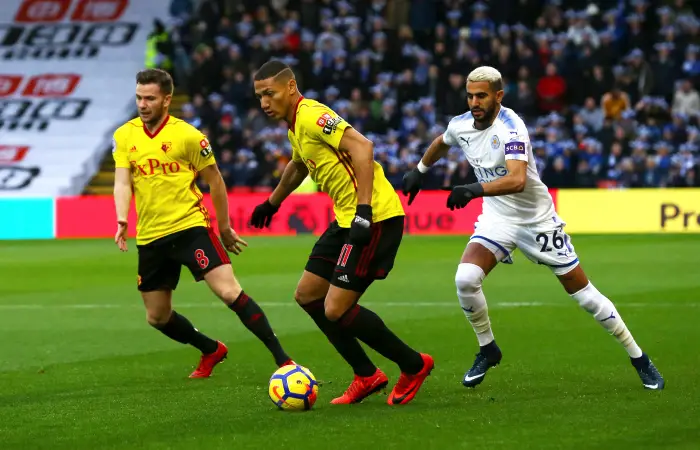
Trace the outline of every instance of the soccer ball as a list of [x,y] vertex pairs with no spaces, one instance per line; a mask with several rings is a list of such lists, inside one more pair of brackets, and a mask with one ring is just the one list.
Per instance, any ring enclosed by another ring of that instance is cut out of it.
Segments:
[[300,410],[307,410],[311,409],[317,398],[318,384],[314,376],[307,368],[297,365],[288,365],[278,369],[270,378],[269,387],[269,396],[273,403],[280,409],[289,411]]

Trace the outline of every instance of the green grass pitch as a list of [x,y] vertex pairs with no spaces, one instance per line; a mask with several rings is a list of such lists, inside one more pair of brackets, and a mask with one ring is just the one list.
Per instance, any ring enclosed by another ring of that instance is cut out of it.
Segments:
[[[246,291],[262,305],[282,342],[295,360],[310,369],[323,384],[314,410],[304,413],[278,412],[267,396],[267,381],[275,369],[271,356],[228,309],[218,302],[204,284],[196,284],[185,269],[174,299],[175,309],[189,317],[200,330],[229,344],[229,358],[206,380],[186,379],[199,357],[196,350],[172,342],[148,326],[136,285],[136,253],[133,240],[128,254],[121,254],[110,240],[2,242],[0,249],[0,449],[274,449],[537,448],[696,448],[700,440],[700,358],[697,347],[700,342],[700,240],[692,235],[654,236],[574,236],[573,241],[586,270],[598,288],[614,301],[639,344],[649,353],[667,380],[666,391],[645,392],[623,349],[566,295],[549,271],[517,253],[515,266],[499,266],[485,282],[493,328],[505,358],[477,389],[467,390],[459,382],[477,350],[476,340],[457,303],[453,275],[467,237],[406,237],[390,278],[371,287],[362,303],[377,312],[398,335],[420,350],[435,356],[436,368],[413,403],[403,407],[388,407],[385,395],[373,396],[357,406],[332,406],[328,402],[347,388],[353,374],[294,301],[293,292],[314,237],[250,239],[250,246],[233,264]],[[370,354],[395,384],[399,369],[370,350]]]

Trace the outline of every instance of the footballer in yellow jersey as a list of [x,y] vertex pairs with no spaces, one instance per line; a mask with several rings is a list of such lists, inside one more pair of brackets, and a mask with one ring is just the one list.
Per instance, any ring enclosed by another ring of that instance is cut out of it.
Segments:
[[202,204],[202,194],[195,183],[198,173],[207,167],[216,163],[211,147],[206,137],[197,129],[180,119],[167,115],[160,127],[152,135],[145,126],[141,118],[132,119],[115,131],[113,139],[113,155],[116,167],[130,170],[136,203],[137,221],[137,245],[144,245],[163,237],[189,228],[198,227],[210,228],[211,224],[208,211]]
[[[138,284],[145,305],[149,324],[177,342],[192,345],[203,353],[199,365],[190,378],[210,377],[213,368],[227,356],[227,346],[202,334],[183,316],[171,309],[172,291],[177,288],[182,265],[186,266],[197,281],[205,280],[211,289],[270,350],[278,366],[293,363],[280,344],[263,312],[254,300],[245,293],[234,276],[226,249],[238,255],[246,244],[230,226],[227,191],[207,137],[187,123],[168,114],[174,83],[167,72],[157,69],[150,69],[137,73],[136,100],[139,116],[118,128],[113,135],[113,155],[115,162],[115,179],[114,194],[118,227],[114,241],[122,251],[127,251],[127,219],[132,193],[135,199],[137,216]],[[213,231],[208,211],[201,202],[203,197],[195,182],[199,174],[209,186],[222,240]]]
[[374,280],[385,279],[392,268],[402,239],[404,224],[404,211],[398,195],[386,178],[382,168],[373,158],[373,144],[326,105],[304,98],[298,89],[293,71],[281,61],[270,60],[255,73],[254,90],[263,110],[270,117],[287,121],[289,128],[288,134],[293,153],[278,185],[266,201],[255,208],[250,223],[257,228],[268,226],[281,203],[309,176],[332,198],[336,218],[313,247],[295,294],[296,299],[355,372],[355,379],[343,395],[333,400],[334,404],[357,403],[388,385],[388,377],[373,364],[359,343],[363,342],[399,365],[402,373],[387,402],[392,406],[411,402],[434,365],[432,356],[415,351],[396,336],[375,313],[358,304],[360,297]]

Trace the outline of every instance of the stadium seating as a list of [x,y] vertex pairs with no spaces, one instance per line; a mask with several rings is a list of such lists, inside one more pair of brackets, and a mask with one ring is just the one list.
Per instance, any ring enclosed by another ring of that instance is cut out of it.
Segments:
[[[633,0],[605,3],[612,9],[600,9],[602,4],[576,0],[546,1],[543,7],[524,8],[541,2],[502,0],[488,2],[444,1],[231,2],[178,0],[171,3],[170,38],[167,57],[179,85],[192,99],[183,106],[183,117],[209,134],[220,157],[226,154],[222,168],[230,186],[275,185],[290,151],[283,129],[263,118],[252,95],[250,76],[258,65],[270,58],[280,58],[296,69],[303,95],[326,102],[375,142],[375,152],[393,185],[399,185],[403,172],[414,166],[432,138],[443,130],[449,118],[466,110],[463,78],[472,68],[484,64],[494,65],[503,73],[506,83],[505,103],[527,119],[540,174],[551,187],[586,187],[699,186],[698,162],[700,97],[696,89],[700,70],[698,39],[700,2],[664,1],[655,9],[647,1]],[[431,174],[430,187],[437,188],[472,176],[457,150]]]
[[30,0],[4,2],[0,14],[5,36],[0,54],[2,69],[0,76],[0,196],[52,196],[80,194],[99,166],[103,155],[110,155],[113,130],[131,117],[134,109],[133,98],[134,75],[143,65],[143,48],[154,18],[167,14],[169,0],[135,2],[126,9],[127,2],[41,2]]

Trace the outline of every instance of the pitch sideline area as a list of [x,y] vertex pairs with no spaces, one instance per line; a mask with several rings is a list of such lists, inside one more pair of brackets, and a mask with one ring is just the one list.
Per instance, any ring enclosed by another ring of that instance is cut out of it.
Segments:
[[[2,448],[188,448],[327,448],[330,439],[346,448],[596,448],[617,446],[691,448],[700,440],[697,378],[700,359],[695,348],[700,339],[700,278],[697,269],[700,241],[692,235],[634,236],[573,236],[573,241],[590,278],[614,301],[640,345],[650,354],[669,383],[665,392],[644,391],[622,348],[563,292],[546,268],[534,265],[518,253],[515,265],[498,267],[484,284],[496,338],[504,353],[504,360],[475,391],[463,388],[459,381],[477,353],[477,342],[457,303],[453,281],[455,267],[467,239],[463,237],[406,237],[391,276],[370,289],[362,303],[380,313],[393,329],[413,345],[434,355],[437,367],[412,405],[391,409],[380,394],[352,407],[334,407],[327,402],[346,388],[353,376],[310,320],[294,303],[292,295],[314,237],[251,239],[245,254],[232,261],[246,291],[262,304],[283,344],[300,364],[307,365],[323,383],[314,411],[299,414],[278,412],[267,397],[267,380],[275,368],[266,350],[242,326],[235,315],[214,299],[205,286],[196,284],[184,269],[175,297],[175,308],[189,317],[198,329],[229,344],[230,356],[207,381],[186,379],[198,358],[197,351],[171,342],[147,326],[136,286],[136,254],[133,240],[128,254],[120,254],[110,240],[1,242],[0,260],[0,443]],[[398,368],[372,352],[371,356],[396,383]]]

